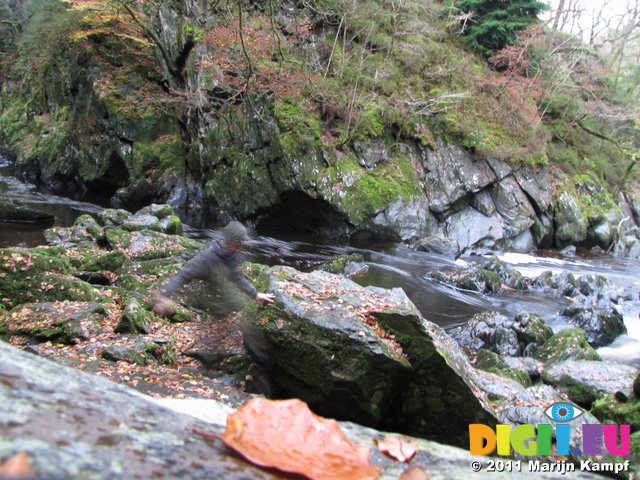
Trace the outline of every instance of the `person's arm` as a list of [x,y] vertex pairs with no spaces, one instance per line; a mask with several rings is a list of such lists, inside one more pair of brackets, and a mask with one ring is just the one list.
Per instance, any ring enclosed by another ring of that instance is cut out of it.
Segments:
[[239,269],[233,269],[231,276],[231,280],[235,283],[238,288],[252,298],[256,300],[261,307],[265,301],[271,303],[274,299],[274,295],[266,293],[259,293],[257,289],[252,285]]

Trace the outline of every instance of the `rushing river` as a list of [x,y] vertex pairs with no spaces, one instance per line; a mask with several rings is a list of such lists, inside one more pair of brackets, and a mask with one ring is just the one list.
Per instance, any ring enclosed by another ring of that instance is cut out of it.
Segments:
[[[465,257],[455,260],[438,255],[415,251],[401,244],[378,242],[343,245],[320,243],[317,238],[288,235],[277,232],[258,232],[247,242],[246,251],[250,260],[270,265],[289,265],[302,270],[309,270],[343,253],[360,253],[365,257],[366,271],[357,276],[358,283],[388,288],[401,287],[427,319],[436,323],[446,329],[467,322],[477,313],[489,310],[497,311],[511,318],[523,311],[537,311],[556,332],[570,325],[557,312],[570,301],[532,291],[494,295],[484,295],[460,290],[435,282],[426,276],[432,270],[461,268],[486,259],[475,257]],[[554,251],[541,251],[527,255],[506,253],[499,257],[516,268],[524,275],[531,278],[550,270],[557,274],[568,270],[578,277],[589,274],[601,274],[630,293],[633,299],[620,306],[629,334],[619,338],[610,346],[599,349],[602,358],[632,363],[640,367],[640,261],[577,253],[574,257],[564,258]],[[56,215],[55,223],[43,225],[0,223],[0,247],[8,247],[20,244],[33,247],[44,243],[43,229],[53,226],[69,227],[82,214],[96,214],[108,206],[108,200],[97,198],[72,199],[55,195],[33,185],[21,182],[14,177],[12,166],[0,163],[0,197]],[[186,236],[206,240],[215,235],[215,230],[207,226],[207,219],[183,216]]]

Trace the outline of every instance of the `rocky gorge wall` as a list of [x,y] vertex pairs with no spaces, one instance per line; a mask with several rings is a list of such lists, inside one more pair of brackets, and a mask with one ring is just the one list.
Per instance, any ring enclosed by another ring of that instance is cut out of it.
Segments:
[[[222,71],[199,68],[223,49],[201,37],[215,22],[214,12],[199,1],[149,3],[134,15],[147,20],[152,41],[145,48],[115,47],[116,42],[107,34],[92,34],[61,53],[54,81],[42,85],[46,105],[24,104],[25,86],[5,80],[3,90],[13,101],[2,117],[17,122],[4,131],[4,143],[17,160],[18,169],[28,178],[41,180],[58,189],[90,190],[111,194],[114,207],[167,203],[177,208],[204,209],[223,223],[233,217],[261,228],[302,231],[342,240],[358,235],[405,241],[426,249],[454,255],[500,249],[527,252],[537,247],[596,246],[623,256],[639,256],[640,199],[624,195],[614,198],[601,183],[587,172],[580,178],[567,177],[551,164],[540,166],[518,165],[484,155],[440,137],[427,141],[409,136],[394,136],[388,127],[338,148],[323,141],[323,125],[317,116],[310,115],[282,92],[253,93],[237,88],[231,79],[239,76],[233,65]],[[294,43],[294,48],[313,51],[328,33],[322,29]],[[292,28],[296,10],[281,8],[276,18],[283,31]]]

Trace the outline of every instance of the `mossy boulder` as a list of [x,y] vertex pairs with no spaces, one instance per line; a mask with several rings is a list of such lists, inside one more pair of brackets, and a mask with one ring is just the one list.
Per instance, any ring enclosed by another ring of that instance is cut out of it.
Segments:
[[0,337],[21,336],[37,342],[50,340],[55,342],[71,344],[77,339],[83,341],[103,331],[101,323],[109,312],[104,305],[94,303],[61,301],[62,302],[53,302],[25,304],[15,308],[8,313],[6,317],[0,319]]
[[523,370],[511,368],[501,356],[489,350],[482,348],[478,352],[473,364],[477,368],[500,376],[509,379],[514,380],[526,387],[531,385],[531,378],[528,373]]
[[163,229],[159,219],[155,216],[147,214],[136,214],[126,219],[122,224],[122,228],[128,231],[149,230],[162,233]]
[[151,331],[151,323],[154,317],[150,311],[146,310],[143,306],[143,299],[138,298],[135,296],[131,296],[125,300],[122,313],[114,330],[117,333],[136,333],[149,334]]
[[459,289],[464,290],[481,293],[499,293],[502,289],[502,282],[500,276],[496,272],[474,265],[466,269],[460,270],[439,270],[427,273],[429,277],[437,281],[454,286]]
[[[640,399],[635,395],[626,399],[626,401],[620,401],[615,394],[608,394],[594,401],[590,411],[601,423],[611,423],[620,425],[627,424],[631,426],[631,432],[640,432]],[[636,454],[640,454],[640,449],[638,449]]]
[[600,355],[588,344],[584,331],[578,328],[572,328],[563,330],[555,334],[544,343],[534,354],[534,358],[546,364],[560,363],[566,360],[588,360],[601,361]]
[[482,269],[494,272],[499,276],[501,284],[518,291],[524,291],[528,290],[527,278],[524,276],[512,266],[495,256],[482,264]]
[[262,308],[252,303],[244,310],[241,325],[247,350],[269,373],[278,386],[288,394],[304,400],[318,413],[372,425],[394,422],[410,433],[468,447],[468,423],[495,424],[495,418],[487,404],[479,386],[471,372],[475,371],[457,345],[442,329],[423,318],[401,289],[387,290],[375,287],[363,287],[345,278],[321,271],[303,273],[289,267],[273,267],[261,275],[257,282],[257,289],[275,294],[275,302]]
[[110,247],[114,250],[120,250],[125,253],[133,260],[148,260],[162,258],[185,256],[191,256],[206,246],[202,242],[178,235],[169,235],[156,231],[149,230],[131,231],[118,227],[105,227],[105,237]]
[[320,267],[321,270],[326,271],[330,273],[337,274],[343,274],[348,264],[353,263],[357,263],[365,261],[363,255],[359,253],[349,254],[340,255],[334,258],[330,261]]
[[472,356],[482,348],[489,350],[504,356],[532,356],[536,349],[552,335],[552,330],[539,314],[531,312],[521,312],[512,320],[499,313],[490,311],[477,314],[465,325],[451,329],[450,333]]
[[587,238],[587,232],[588,224],[587,219],[583,216],[579,202],[576,198],[570,191],[564,190],[556,196],[554,200],[555,220],[556,225],[555,234],[555,245],[559,248],[563,248],[569,245],[575,245],[583,241]]
[[24,303],[29,303],[45,301],[90,301],[96,299],[98,295],[91,285],[70,275],[71,267],[69,260],[54,253],[55,251],[48,252],[44,249],[32,250],[2,249],[0,253],[0,293],[3,303],[10,306],[14,306]]
[[124,252],[120,251],[112,251],[100,255],[82,264],[79,270],[93,272],[103,271],[116,272],[128,266],[132,265],[132,262]]
[[574,305],[562,310],[561,315],[568,317],[570,323],[584,330],[588,343],[595,348],[609,345],[619,336],[627,333],[627,329],[625,325],[623,317],[615,309],[601,309],[579,305]]
[[609,394],[614,394],[619,391],[626,396],[630,395],[633,382],[638,373],[638,369],[632,366],[610,362],[592,361],[578,360],[580,361],[570,360],[550,365],[542,372],[542,382],[553,386],[563,393],[571,400],[579,405],[589,408],[593,402]]
[[99,220],[102,226],[115,226],[120,225],[127,219],[132,216],[132,213],[126,210],[122,209],[106,209],[98,214]]

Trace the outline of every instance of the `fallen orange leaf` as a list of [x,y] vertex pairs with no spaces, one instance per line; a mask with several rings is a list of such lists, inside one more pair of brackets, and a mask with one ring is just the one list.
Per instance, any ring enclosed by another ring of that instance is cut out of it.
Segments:
[[418,443],[409,437],[398,435],[386,435],[383,439],[375,438],[375,442],[377,443],[379,450],[387,454],[393,458],[401,462],[409,461],[415,454],[418,450]]
[[220,438],[229,446],[257,465],[277,468],[283,471],[301,474],[313,480],[373,480],[379,476],[379,468],[369,464],[369,448],[349,442],[336,421],[319,417],[311,412],[306,403],[296,399],[275,401],[261,398],[254,398],[244,406],[228,416],[226,431]]
[[0,477],[5,478],[21,478],[34,477],[35,475],[30,466],[26,452],[22,452],[10,458],[0,464]]

